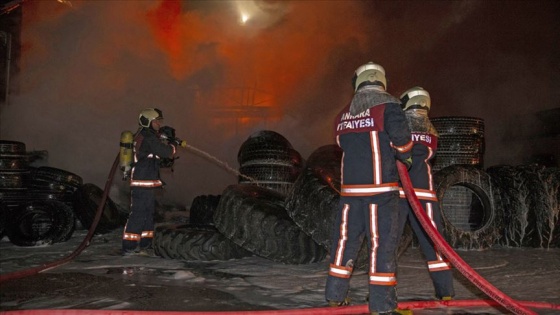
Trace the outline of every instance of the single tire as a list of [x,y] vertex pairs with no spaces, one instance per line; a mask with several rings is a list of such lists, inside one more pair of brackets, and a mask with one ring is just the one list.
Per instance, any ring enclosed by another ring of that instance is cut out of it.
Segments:
[[167,226],[159,226],[156,228],[153,245],[155,253],[165,258],[179,259],[189,261],[195,260],[200,261],[225,260],[236,259],[252,256],[252,253],[235,244],[220,233],[215,227],[206,225],[191,225]]
[[4,155],[0,155],[0,171],[4,172],[5,171],[15,172],[16,171],[27,171],[29,168],[29,164],[27,160],[24,155],[14,155],[8,156]]
[[533,209],[534,217],[528,219],[529,224],[533,224],[535,236],[529,246],[537,248],[550,248],[554,237],[554,230],[559,218],[559,208],[557,203],[558,193],[558,184],[554,182],[554,177],[547,176],[545,172],[545,167],[537,165],[523,165],[517,167],[519,172],[523,173],[524,181],[524,185],[528,191],[528,195],[526,201],[528,208]]
[[10,189],[0,188],[0,200],[6,207],[11,208],[16,207],[23,203],[24,203],[28,200],[27,195],[27,188],[12,188]]
[[56,182],[45,180],[33,179],[26,185],[30,188],[40,190],[46,190],[60,192],[65,192],[72,193],[76,190],[66,185],[62,184],[58,182]]
[[73,173],[58,168],[43,166],[37,168],[33,170],[32,176],[32,180],[38,180],[54,182],[72,187],[72,188],[76,189],[82,185],[83,179],[79,176]]
[[276,132],[268,130],[261,130],[250,135],[248,139],[242,144],[238,152],[238,161],[240,165],[244,165],[246,161],[263,158],[262,152],[268,154],[263,156],[275,157],[279,157],[278,160],[290,160],[290,154],[294,152],[291,143],[282,135]]
[[[92,225],[103,195],[103,190],[94,184],[86,183],[76,190],[73,195],[73,203],[76,216],[85,229],[89,229]],[[95,232],[101,234],[106,233],[124,225],[126,221],[125,217],[119,212],[115,203],[109,198],[109,197],[108,196],[103,209],[103,212],[97,226]]]
[[340,178],[340,165],[342,158],[343,150],[336,144],[328,144],[320,147],[313,151],[307,159],[306,166],[315,170],[328,170],[331,176],[339,180]]
[[504,236],[503,245],[517,247],[530,247],[547,248],[556,246],[559,220],[559,199],[558,194],[559,186],[557,170],[544,168],[536,165],[513,166],[503,165],[491,167],[487,170],[496,186],[500,188],[500,195],[504,212],[503,217],[504,223]]
[[484,154],[485,145],[484,138],[480,137],[476,135],[449,135],[447,136],[441,136],[438,138],[437,149],[437,154],[446,153],[463,153],[470,154],[474,153],[479,154]]
[[155,227],[153,240],[152,245],[154,249],[155,254],[161,257],[169,259],[175,259],[178,257],[173,257],[168,251],[170,244],[174,237],[173,235],[167,235],[172,233],[176,233],[177,229],[171,229],[165,226],[159,226],[159,225]]
[[434,181],[443,221],[443,235],[452,247],[468,249],[483,249],[491,247],[499,239],[503,224],[500,205],[495,199],[493,193],[494,187],[488,174],[482,170],[475,167],[454,165],[445,168],[434,174]]
[[69,240],[72,236],[75,230],[76,226],[76,217],[73,208],[69,205],[67,203],[54,201],[57,206],[59,213],[57,221],[57,225],[60,227],[59,232],[53,239],[54,243],[65,242]]
[[35,246],[66,241],[70,238],[74,230],[75,218],[71,208],[65,204],[51,199],[46,201],[31,201],[21,206],[18,210],[11,213],[10,218],[11,224],[6,227],[6,233],[10,241],[17,246]]
[[477,135],[484,138],[484,121],[482,118],[461,116],[444,116],[442,117],[434,117],[430,119],[432,124],[439,133],[440,137],[448,135]]
[[333,225],[335,216],[337,211],[340,197],[339,193],[340,187],[332,187],[323,177],[333,173],[325,169],[323,173],[318,172],[308,167],[304,171],[298,179],[286,197],[285,208],[288,214],[295,223],[317,243],[321,245],[328,251],[330,250]]
[[9,172],[3,171],[5,172],[0,172],[0,189],[13,189],[24,188],[25,186],[25,178],[26,174],[21,172]]
[[[245,166],[241,166],[239,170],[240,173],[253,179],[260,183],[262,182],[266,183],[269,182],[292,183],[296,180],[299,175],[301,171],[300,169],[290,165],[286,165],[274,164],[274,162],[269,162],[269,164],[265,164],[257,165],[254,164]],[[239,179],[239,183],[248,182],[245,178],[240,176]]]
[[326,255],[326,250],[300,229],[289,216],[284,206],[284,197],[277,192],[253,185],[242,184],[228,186],[224,191],[219,204],[214,214],[215,225],[220,232],[233,242],[259,256],[275,261],[290,264],[302,264],[322,261]]
[[275,144],[265,143],[257,148],[253,147],[239,152],[238,161],[240,165],[245,166],[256,164],[281,163],[285,165],[300,166],[302,165],[302,159],[299,152],[289,147],[279,147]]
[[458,165],[483,167],[483,155],[478,153],[452,153],[442,152],[444,153],[437,152],[433,160],[433,171],[438,171],[449,166]]
[[221,195],[202,195],[194,198],[190,208],[189,221],[191,224],[206,225],[214,225],[213,216],[214,212],[218,205],[220,200]]
[[550,243],[550,247],[560,248],[560,168],[556,167],[551,167],[544,170],[543,175],[544,180],[547,184],[547,191],[549,196],[550,210],[553,214],[553,216],[556,215],[556,221],[554,226]]
[[23,142],[15,141],[4,140],[0,140],[0,155],[9,154],[25,154],[26,152],[26,147],[24,143]]

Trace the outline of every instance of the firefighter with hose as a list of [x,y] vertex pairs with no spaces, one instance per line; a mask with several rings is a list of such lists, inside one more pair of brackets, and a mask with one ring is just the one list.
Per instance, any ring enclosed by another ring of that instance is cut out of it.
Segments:
[[140,112],[138,120],[140,128],[134,136],[130,131],[126,131],[121,134],[121,142],[120,161],[123,174],[123,180],[130,180],[131,196],[131,211],[123,232],[122,249],[122,256],[138,255],[147,256],[153,256],[152,242],[154,235],[154,217],[156,201],[155,194],[155,189],[161,189],[164,184],[160,178],[160,167],[167,167],[173,164],[177,146],[186,146],[185,142],[175,137],[173,127],[162,126],[163,118],[163,112],[156,108],[147,108]]
[[369,253],[369,311],[373,314],[402,314],[407,312],[397,309],[396,278],[396,249],[398,245],[399,221],[398,223],[399,205],[397,159],[408,165],[412,165],[410,151],[412,147],[411,134],[399,99],[386,92],[386,81],[384,67],[371,62],[358,67],[353,78],[354,95],[350,103],[337,115],[335,123],[335,133],[337,142],[343,151],[341,166],[341,196],[333,230],[329,269],[325,292],[325,297],[329,305],[333,307],[347,305],[349,301],[347,297],[350,279],[358,253],[364,237],[367,242]]
[[[438,231],[442,231],[442,220],[437,197],[434,187],[431,164],[437,148],[438,132],[431,123],[428,116],[431,105],[431,100],[429,92],[420,87],[414,87],[401,94],[401,102],[412,136],[413,145],[412,150],[412,165],[409,169],[408,173],[416,195],[432,224]],[[401,188],[400,212],[399,221],[400,231],[399,236],[403,232],[408,218],[410,225],[418,239],[419,245],[426,260],[428,270],[434,286],[436,298],[442,300],[451,300],[454,295],[453,278],[449,261],[442,256],[419,223],[402,189]]]

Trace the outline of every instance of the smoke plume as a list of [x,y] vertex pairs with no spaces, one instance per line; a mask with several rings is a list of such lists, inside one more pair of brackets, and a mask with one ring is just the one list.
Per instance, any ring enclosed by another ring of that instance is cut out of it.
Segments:
[[[334,116],[351,97],[350,80],[355,69],[365,62],[374,61],[384,66],[387,72],[389,92],[397,96],[412,86],[421,85],[431,93],[433,105],[432,116],[460,115],[484,118],[487,124],[486,165],[521,162],[530,155],[523,140],[512,144],[511,135],[523,139],[539,134],[531,117],[538,110],[558,107],[558,90],[558,32],[550,32],[559,6],[555,2],[513,3],[507,7],[482,1],[423,2],[399,1],[186,1],[172,0],[150,1],[73,1],[68,5],[54,1],[26,1],[23,8],[21,72],[17,79],[19,91],[10,96],[10,104],[2,108],[1,138],[25,142],[29,150],[49,150],[48,165],[80,174],[85,181],[103,186],[118,149],[120,133],[124,130],[136,131],[138,114],[143,108],[156,107],[163,110],[166,124],[174,127],[179,137],[235,168],[238,149],[251,133],[263,129],[274,130],[285,136],[305,159],[315,148],[333,142],[332,123]],[[220,194],[225,186],[237,182],[237,176],[223,168],[183,149],[173,171],[164,169],[162,176],[167,185],[165,199],[188,205],[195,196],[203,194]],[[115,178],[118,188],[126,189],[126,185]],[[538,14],[528,15],[523,12],[529,8]],[[511,19],[523,25],[511,25]]]

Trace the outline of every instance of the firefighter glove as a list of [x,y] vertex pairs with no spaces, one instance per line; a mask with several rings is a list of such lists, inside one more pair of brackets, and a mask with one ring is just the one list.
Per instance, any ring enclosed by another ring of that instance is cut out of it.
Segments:
[[175,129],[171,127],[167,126],[161,126],[159,130],[160,134],[163,139],[174,139],[175,137]]
[[412,165],[412,156],[410,156],[406,159],[401,160],[401,162],[405,164],[407,168],[407,170],[411,170],[410,169]]

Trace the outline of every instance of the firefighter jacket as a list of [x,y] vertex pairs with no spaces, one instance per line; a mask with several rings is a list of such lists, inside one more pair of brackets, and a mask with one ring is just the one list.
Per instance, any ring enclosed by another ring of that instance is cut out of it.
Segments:
[[[407,110],[405,113],[411,133],[411,138],[413,145],[411,153],[413,163],[408,172],[413,186],[419,200],[438,201],[434,188],[431,165],[431,161],[434,157],[437,149],[438,134],[427,117],[427,111],[423,110]],[[402,189],[400,192],[402,198],[406,198]]]
[[435,154],[437,146],[437,136],[431,134],[420,132],[411,132],[412,138],[414,144],[412,148],[412,153],[413,163],[409,171],[409,175],[414,189],[433,190],[433,184],[431,166],[431,161]]
[[159,172],[160,166],[160,159],[167,158],[172,158],[176,151],[175,145],[163,143],[156,132],[148,128],[142,128],[140,132],[134,137],[134,157],[133,166],[131,172],[131,177],[130,186],[133,188],[152,188],[164,186],[162,181],[161,181]]
[[346,106],[336,117],[335,133],[337,142],[343,151],[341,167],[341,196],[370,196],[380,193],[398,190],[398,173],[395,158],[402,160],[409,158],[412,144],[410,131],[403,111],[398,103],[383,103],[371,107],[356,115],[352,115],[349,111],[350,105]]

